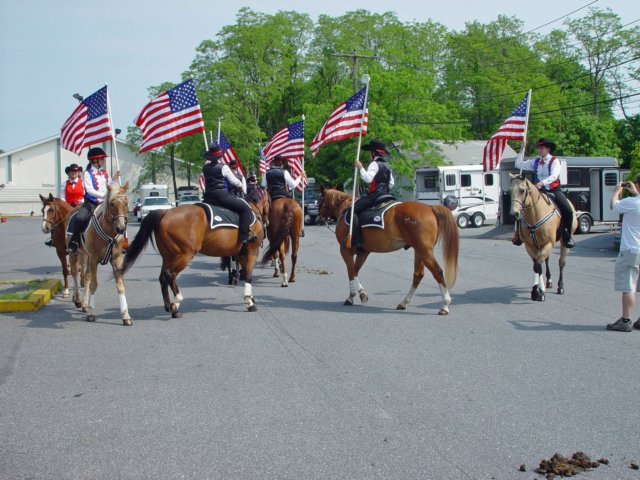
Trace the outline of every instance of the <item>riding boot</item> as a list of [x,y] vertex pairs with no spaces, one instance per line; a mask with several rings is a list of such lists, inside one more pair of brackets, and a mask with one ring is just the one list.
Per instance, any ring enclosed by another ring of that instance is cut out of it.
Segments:
[[570,229],[568,229],[564,228],[562,234],[563,244],[565,247],[570,249],[574,247],[575,245]]
[[517,223],[516,221],[516,228],[514,232],[512,241],[513,245],[518,246],[522,245],[523,242],[522,241],[520,237],[519,230],[520,230],[518,221]]

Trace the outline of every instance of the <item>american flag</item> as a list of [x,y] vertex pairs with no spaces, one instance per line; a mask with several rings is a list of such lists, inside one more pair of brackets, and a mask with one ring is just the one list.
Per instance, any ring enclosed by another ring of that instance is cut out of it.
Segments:
[[310,144],[310,148],[314,156],[323,144],[359,135],[362,128],[362,135],[366,135],[368,123],[368,105],[364,118],[364,123],[362,123],[362,117],[365,104],[366,87],[365,87],[346,101],[337,106],[330,115],[328,119]]
[[143,138],[140,153],[166,144],[175,140],[194,133],[204,131],[204,122],[196,94],[193,80],[189,79],[181,84],[159,95],[144,107],[136,119],[135,124],[142,130]]
[[301,120],[288,126],[277,132],[267,144],[262,151],[264,157],[269,159],[278,154],[285,158],[297,157],[304,156],[304,120]]
[[528,115],[527,111],[529,94],[528,93],[520,103],[516,107],[489,140],[484,148],[483,159],[483,171],[491,171],[496,169],[501,159],[508,140],[520,141],[524,141],[527,127]]
[[222,158],[224,162],[228,164],[232,159],[236,160],[241,171],[244,172],[241,162],[235,151],[222,132],[221,130],[219,133],[219,145],[221,149],[222,149],[224,153]]
[[84,147],[94,145],[109,140],[113,138],[112,129],[107,104],[107,86],[105,86],[82,101],[63,125],[61,129],[61,147],[79,155]]
[[266,173],[268,163],[263,153],[263,149],[260,147],[258,148],[259,154],[259,171],[262,176]]
[[[302,175],[303,171],[302,165],[300,157],[293,157],[288,159],[288,164],[291,174],[292,178],[295,180]],[[304,176],[296,188],[296,190],[301,191],[304,187],[308,186],[308,181]]]

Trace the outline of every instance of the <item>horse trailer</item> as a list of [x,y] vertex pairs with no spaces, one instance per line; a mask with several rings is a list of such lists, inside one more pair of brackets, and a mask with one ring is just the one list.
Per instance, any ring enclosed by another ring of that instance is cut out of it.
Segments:
[[487,223],[493,223],[497,222],[500,197],[500,186],[498,172],[483,172],[483,165],[464,165],[460,166],[443,166],[420,168],[414,172],[414,178],[415,200],[431,205],[442,204],[451,209],[459,228],[465,228],[470,225],[480,227]]
[[[561,181],[562,189],[575,208],[578,221],[578,233],[588,233],[595,222],[618,222],[619,218],[610,208],[610,201],[616,186],[627,178],[630,170],[620,169],[617,160],[612,157],[566,157],[561,159]],[[515,167],[515,158],[509,158],[502,161],[500,165],[500,183],[502,191],[501,207],[504,223],[514,223],[509,213],[511,200],[509,190],[511,180],[510,173],[520,173]],[[534,181],[534,172],[525,172],[530,180]]]

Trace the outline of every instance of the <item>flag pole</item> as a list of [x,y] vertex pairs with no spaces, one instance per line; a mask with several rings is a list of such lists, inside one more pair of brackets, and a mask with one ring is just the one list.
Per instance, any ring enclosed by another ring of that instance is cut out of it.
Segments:
[[[302,173],[301,171],[302,180],[301,178],[302,185],[301,196],[302,194],[301,203],[302,210],[303,216],[303,224],[302,229],[304,229],[305,195],[305,181],[304,177],[305,173],[305,157],[303,152],[301,163]],[[304,126],[305,116],[306,115],[302,114],[303,130],[303,140],[304,138]],[[304,150],[304,145],[303,148]]]
[[[114,127],[113,126],[113,122],[111,113],[111,109],[107,82],[105,82],[105,87],[107,87],[106,96],[108,113],[110,125],[112,140],[113,154],[116,160],[116,168],[118,172],[120,171],[116,140]],[[122,180],[120,175],[118,181],[119,185],[122,185]]]
[[[363,111],[361,119],[360,128],[358,139],[356,158],[356,162],[360,160],[360,155],[362,139],[364,123],[365,118],[368,107],[368,96],[370,81],[370,77],[366,75],[364,76],[365,86],[365,94],[363,106]],[[353,219],[355,203],[355,197],[357,188],[358,170],[357,163],[354,167],[354,176],[351,209],[351,219],[349,227],[349,233],[346,242],[346,247],[351,249],[351,244],[353,229]]]
[[520,151],[522,158],[523,162],[521,163],[520,170],[520,175],[522,175],[524,156],[526,147],[526,143],[528,130],[528,126],[530,111],[530,104],[532,91],[530,88],[527,95],[527,119],[525,125],[524,133]]
[[208,144],[206,135],[206,131],[204,130],[202,131],[203,135],[204,142],[205,148],[205,152],[209,151],[208,150]]
[[217,140],[218,145],[220,144],[221,132],[221,121],[223,118],[224,117],[219,117],[218,120],[217,138]]

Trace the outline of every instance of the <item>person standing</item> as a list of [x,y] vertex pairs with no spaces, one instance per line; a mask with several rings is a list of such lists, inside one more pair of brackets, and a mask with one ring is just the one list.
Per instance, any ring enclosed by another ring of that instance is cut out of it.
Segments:
[[82,177],[82,182],[84,190],[84,202],[76,215],[68,246],[69,253],[77,253],[79,246],[78,241],[80,235],[86,228],[91,215],[95,208],[103,202],[107,192],[107,186],[114,183],[120,176],[120,172],[116,171],[112,180],[104,167],[104,163],[107,156],[104,150],[99,147],[94,147],[89,149],[87,156],[90,163],[87,168]]
[[[622,315],[616,322],[606,325],[607,330],[626,332],[631,332],[633,328],[640,329],[640,317],[632,326],[631,318],[636,302],[636,294],[640,289],[639,281],[640,271],[640,197],[638,193],[638,185],[640,185],[640,173],[636,178],[636,184],[630,181],[617,185],[614,190],[610,207],[616,214],[623,214],[620,250],[615,264],[614,275],[614,286],[615,290],[622,293]],[[624,188],[632,195],[621,200],[620,195]]]
[[358,215],[375,204],[380,196],[390,194],[390,190],[394,184],[394,178],[387,161],[389,153],[385,144],[377,139],[372,139],[369,143],[362,146],[362,150],[369,151],[372,159],[366,170],[360,161],[356,161],[356,166],[358,169],[362,180],[369,185],[368,193],[357,200],[354,206],[354,214],[351,220],[353,223],[353,229],[352,247],[362,249],[362,236],[359,224]]
[[[535,186],[540,190],[544,190],[550,197],[554,199],[556,205],[560,211],[562,219],[562,237],[563,245],[567,248],[573,248],[575,245],[572,235],[573,231],[574,210],[561,188],[560,180],[561,164],[559,159],[553,155],[556,148],[556,144],[545,138],[541,138],[536,143],[539,156],[534,159],[524,160],[521,154],[516,157],[515,164],[515,168],[528,171],[532,171],[536,173],[536,181]],[[514,245],[521,245],[522,241],[519,237],[519,229],[517,225],[513,241]]]

